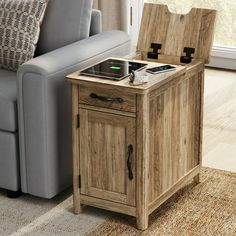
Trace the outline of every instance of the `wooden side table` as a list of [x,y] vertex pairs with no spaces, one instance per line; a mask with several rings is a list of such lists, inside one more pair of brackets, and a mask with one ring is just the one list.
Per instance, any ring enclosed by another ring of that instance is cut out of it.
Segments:
[[[187,66],[178,66],[177,70],[163,74],[151,76],[150,81],[146,84],[135,87],[129,84],[128,78],[118,82],[85,76],[81,76],[76,72],[66,78],[72,85],[72,91],[73,117],[72,121],[73,139],[74,213],[80,213],[80,203],[130,215],[137,218],[137,225],[139,229],[146,229],[148,225],[148,216],[160,205],[193,178],[198,182],[201,160],[201,142],[203,87],[203,65],[200,61]],[[90,96],[94,93],[98,96]]]
[[209,62],[211,48],[213,39],[214,25],[216,14],[215,10],[195,8],[185,15],[171,13],[166,5],[150,4],[145,4],[135,59],[154,63],[176,64],[177,70],[152,76],[148,83],[136,87],[129,84],[129,78],[119,81],[114,81],[79,75],[79,71],[66,77],[72,85],[72,97],[73,163],[74,197],[74,213],[80,213],[80,203],[130,215],[137,218],[137,228],[142,229],[148,228],[148,216],[165,201],[192,179],[199,183],[199,175],[201,164],[203,97],[204,79],[204,64]]

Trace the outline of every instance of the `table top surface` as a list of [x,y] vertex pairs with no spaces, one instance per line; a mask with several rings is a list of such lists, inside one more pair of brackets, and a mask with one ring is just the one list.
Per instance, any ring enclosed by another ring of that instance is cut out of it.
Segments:
[[[172,65],[176,67],[176,70],[157,74],[152,74],[148,73],[149,77],[148,82],[140,85],[133,85],[130,81],[129,77],[126,77],[126,78],[119,81],[105,79],[96,77],[86,76],[80,74],[80,71],[77,71],[67,76],[66,79],[69,82],[73,84],[77,84],[91,86],[105,87],[110,88],[116,86],[116,88],[120,87],[119,88],[127,90],[134,93],[138,93],[143,94],[153,87],[158,87],[171,80],[184,74],[186,70],[186,67],[181,65]],[[158,63],[150,62],[139,60],[135,60],[122,58],[124,60],[131,60],[135,62],[139,62],[146,63],[149,65],[146,67],[153,67],[163,65],[167,65],[163,63]],[[142,70],[145,72],[146,68]]]

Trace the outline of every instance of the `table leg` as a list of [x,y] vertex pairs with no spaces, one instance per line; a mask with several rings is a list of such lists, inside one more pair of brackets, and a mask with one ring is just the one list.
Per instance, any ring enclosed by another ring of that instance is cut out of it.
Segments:
[[199,184],[200,182],[200,174],[197,174],[193,179],[196,184]]
[[144,216],[139,216],[136,220],[137,224],[137,228],[141,230],[144,230],[148,228],[148,215],[145,214],[145,216],[143,215]]

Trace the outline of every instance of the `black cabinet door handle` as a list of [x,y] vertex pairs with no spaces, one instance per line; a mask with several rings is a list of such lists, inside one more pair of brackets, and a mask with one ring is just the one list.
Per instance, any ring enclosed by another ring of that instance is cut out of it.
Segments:
[[127,162],[128,174],[129,180],[132,180],[133,178],[132,165],[132,161],[133,147],[134,146],[130,145],[128,147],[128,157]]
[[113,98],[111,97],[101,96],[94,93],[91,93],[90,96],[91,98],[101,100],[99,101],[108,102],[113,102],[122,103],[124,101],[123,98],[117,97]]

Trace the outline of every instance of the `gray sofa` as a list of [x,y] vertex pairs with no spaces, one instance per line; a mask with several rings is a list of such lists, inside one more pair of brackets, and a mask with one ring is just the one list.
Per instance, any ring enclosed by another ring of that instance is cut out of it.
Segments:
[[[130,50],[130,39],[126,33],[119,31],[115,31],[101,32],[101,16],[99,11],[93,10],[90,29],[90,37],[82,40],[78,39],[75,33],[79,30],[76,23],[69,25],[73,28],[64,27],[64,31],[60,29],[60,25],[55,25],[55,20],[51,18],[53,14],[59,15],[62,14],[59,9],[64,7],[67,8],[69,4],[77,4],[76,0],[64,1],[66,0],[60,0],[60,6],[48,9],[41,29],[41,33],[37,51],[38,56],[31,60],[20,66],[17,73],[12,72],[0,69],[0,187],[8,190],[15,191],[20,189],[25,193],[45,198],[51,198],[72,184],[71,143],[71,113],[70,88],[64,79],[66,75],[96,62],[109,56],[116,55],[122,56],[128,54]],[[75,21],[81,19],[76,19],[76,8],[72,7],[70,10],[70,22],[75,15]],[[49,52],[47,48],[49,44],[54,42],[50,37],[54,37],[56,49]],[[52,41],[46,43],[48,39]]]

